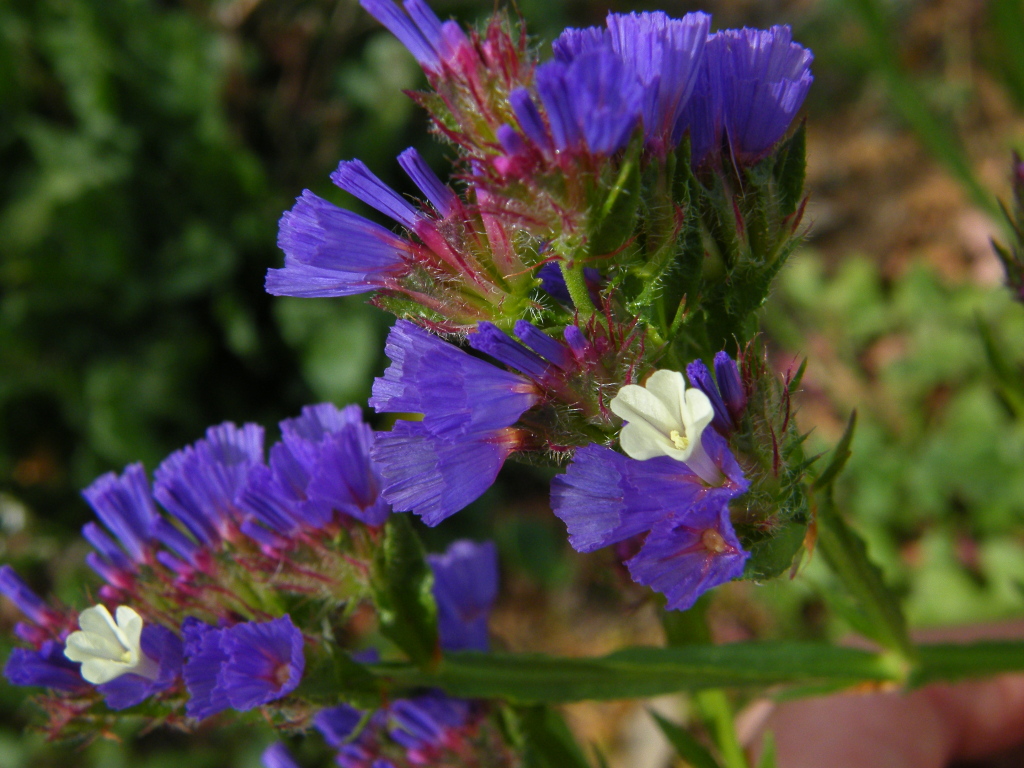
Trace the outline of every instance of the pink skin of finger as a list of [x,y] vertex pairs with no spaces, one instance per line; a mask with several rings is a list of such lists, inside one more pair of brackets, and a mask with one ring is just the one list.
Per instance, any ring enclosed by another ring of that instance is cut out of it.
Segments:
[[[762,735],[768,730],[774,735],[778,768],[944,768],[957,760],[975,760],[994,755],[1024,743],[1024,674],[1012,674],[990,679],[954,684],[934,684],[914,691],[852,692],[782,703],[757,702],[744,713],[737,727],[754,754],[759,752]],[[977,640],[1018,639],[1024,635],[1024,623],[962,628],[926,633],[916,639],[927,642],[968,642]]]

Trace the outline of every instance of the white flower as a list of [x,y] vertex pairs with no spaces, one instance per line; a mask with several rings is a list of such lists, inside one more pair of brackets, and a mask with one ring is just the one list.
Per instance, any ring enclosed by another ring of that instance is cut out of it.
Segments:
[[718,483],[722,474],[704,450],[701,440],[702,431],[713,421],[714,412],[709,398],[699,389],[686,387],[683,373],[667,370],[658,370],[650,376],[644,386],[630,385],[623,386],[609,404],[612,411],[627,422],[620,432],[620,446],[627,455],[634,459],[645,460],[661,456],[667,456],[682,462],[708,483]]
[[65,655],[70,660],[82,663],[81,672],[84,679],[96,685],[111,681],[125,674],[133,673],[155,681],[159,675],[159,664],[144,654],[140,644],[143,621],[137,612],[127,606],[121,606],[116,609],[116,622],[104,605],[84,609],[79,616],[80,631],[72,632],[66,640]]

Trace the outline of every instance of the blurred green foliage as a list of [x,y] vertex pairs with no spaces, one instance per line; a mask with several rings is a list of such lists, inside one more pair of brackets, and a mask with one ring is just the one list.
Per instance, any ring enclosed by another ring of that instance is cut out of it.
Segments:
[[[875,559],[906,594],[908,619],[915,625],[968,623],[1021,614],[1024,606],[1024,421],[999,394],[998,378],[989,361],[978,325],[983,321],[1010,364],[1024,371],[1024,308],[1002,287],[944,283],[931,268],[919,263],[897,280],[885,280],[871,259],[850,257],[828,275],[821,258],[808,251],[799,256],[780,279],[780,290],[766,317],[768,333],[783,346],[811,358],[809,378],[822,388],[804,395],[843,413],[858,409],[858,424],[849,461],[836,490],[840,505],[851,515],[870,542]],[[825,451],[839,435],[812,435],[816,449]],[[824,569],[815,568],[812,578],[827,579]]]

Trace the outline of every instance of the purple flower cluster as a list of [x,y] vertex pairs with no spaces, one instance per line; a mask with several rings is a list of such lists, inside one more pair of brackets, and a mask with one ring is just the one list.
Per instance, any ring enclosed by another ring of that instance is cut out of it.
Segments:
[[728,504],[750,486],[724,438],[735,430],[747,402],[735,361],[723,352],[715,357],[715,380],[702,360],[695,361],[686,370],[692,385],[707,394],[715,414],[711,429],[705,430],[701,438],[704,450],[724,478],[719,485],[710,485],[684,463],[665,456],[639,461],[602,446],[591,445],[578,450],[566,473],[553,479],[551,494],[553,512],[567,525],[570,544],[581,553],[632,540],[634,554],[624,562],[633,580],[666,595],[668,609],[688,609],[704,591],[741,575],[749,554],[742,547],[731,524]]
[[[225,709],[247,710],[286,695],[298,685],[304,668],[302,635],[286,615],[279,619],[262,623],[250,622],[217,629],[192,618],[186,619],[181,629],[185,642],[174,632],[160,624],[147,623],[142,627],[141,652],[155,663],[157,671],[152,679],[133,673],[124,674],[95,687],[111,710],[126,709],[173,687],[183,678],[190,695],[185,711],[192,717],[202,719]],[[4,670],[5,677],[14,685],[39,687],[86,697],[94,687],[82,678],[78,664],[68,659],[64,652],[65,627],[56,638],[37,643],[35,649],[17,648],[12,651]],[[32,621],[53,630],[67,621],[34,594],[7,565],[0,569],[0,592],[13,601]]]
[[[323,709],[314,716],[313,723],[330,747],[336,750],[336,763],[343,768],[395,768],[406,765],[435,765],[447,752],[464,753],[463,745],[487,711],[482,703],[453,698],[432,689],[407,698],[400,698],[373,712],[364,712],[345,704]],[[427,556],[435,578],[434,595],[438,606],[441,647],[447,651],[475,650],[486,651],[488,647],[487,620],[497,595],[498,569],[496,548],[490,542],[479,544],[466,540],[453,542],[444,553]],[[291,759],[282,745],[275,745],[263,759],[268,768],[287,768]]]
[[187,619],[182,628],[185,639],[186,662],[183,669],[183,677],[190,695],[186,708],[187,715],[199,719],[204,719],[227,709],[245,711],[281,698],[295,689],[301,680],[305,665],[302,634],[287,616],[266,622],[249,622],[223,628],[213,627],[194,619]]
[[703,432],[704,449],[727,479],[719,486],[709,486],[683,463],[666,456],[643,461],[632,459],[603,446],[593,445],[578,450],[566,473],[554,478],[551,495],[553,512],[567,525],[571,545],[579,551],[586,552],[638,537],[644,543],[626,565],[633,579],[666,595],[668,609],[688,609],[703,591],[741,575],[748,554],[742,549],[729,520],[729,502],[747,489],[748,483],[722,437],[712,430]]
[[507,125],[498,134],[506,154],[517,155],[530,148],[548,156],[575,150],[595,155],[610,155],[624,148],[637,124],[642,126],[645,145],[655,156],[665,156],[689,133],[694,164],[699,165],[726,141],[733,160],[746,163],[758,160],[784,135],[801,106],[812,81],[810,52],[792,42],[789,28],[727,30],[709,35],[710,16],[694,12],[676,20],[661,12],[625,14],[609,14],[605,28],[567,29],[553,44],[555,59],[537,67],[534,88],[539,105],[526,87],[509,94],[519,131]]
[[510,454],[533,447],[527,440],[528,432],[514,425],[528,412],[558,390],[561,383],[586,360],[591,347],[576,326],[567,326],[563,345],[524,320],[514,324],[517,341],[491,323],[479,323],[477,330],[466,338],[469,346],[514,370],[499,367],[437,337],[407,321],[399,320],[390,333],[385,350],[393,364],[374,383],[370,405],[380,412],[423,414],[421,421],[399,421],[391,432],[379,435],[372,455],[382,468],[385,498],[398,510],[412,510],[429,525],[436,525],[480,496],[490,486]]
[[[236,579],[273,574],[272,589],[307,595],[321,584],[332,585],[353,567],[345,552],[332,555],[318,538],[365,525],[371,533],[384,523],[392,508],[382,497],[379,469],[370,456],[375,437],[356,406],[340,409],[329,403],[306,407],[299,417],[281,422],[281,438],[263,459],[263,429],[251,423],[240,427],[227,423],[209,429],[203,439],[171,455],[157,468],[152,490],[141,463],[100,477],[82,493],[100,519],[83,527],[84,536],[95,548],[86,562],[108,583],[100,591],[107,601],[134,606],[175,629],[147,620],[140,631],[141,654],[151,661],[149,676],[127,672],[95,687],[83,680],[77,665],[64,656],[65,639],[75,627],[76,618],[45,603],[7,566],[0,568],[0,590],[28,617],[15,630],[31,647],[13,651],[4,674],[16,685],[31,685],[88,698],[98,691],[111,709],[129,708],[152,696],[179,689],[182,679],[191,696],[186,712],[200,719],[227,708],[246,710],[288,694],[298,683],[303,669],[302,635],[287,616],[271,621],[238,623],[239,609],[251,615],[264,615],[262,605],[248,605],[243,593],[225,587]],[[302,564],[312,551],[320,571],[311,571]],[[195,613],[219,621],[214,627],[190,616]]]
[[[263,429],[251,423],[240,428],[229,422],[209,429],[203,439],[169,456],[155,471],[152,491],[141,464],[128,466],[120,476],[110,472],[95,481],[83,494],[106,528],[89,522],[82,533],[95,549],[87,558],[91,567],[106,580],[114,595],[134,593],[139,566],[166,567],[184,587],[197,574],[212,574],[215,556],[225,546],[251,540],[270,556],[285,551],[310,534],[352,521],[379,527],[391,510],[380,496],[378,469],[370,457],[375,434],[363,421],[357,405],[340,410],[328,403],[305,408],[299,417],[281,422],[282,440],[271,448],[269,462],[263,462]],[[157,501],[167,514],[159,513]]]

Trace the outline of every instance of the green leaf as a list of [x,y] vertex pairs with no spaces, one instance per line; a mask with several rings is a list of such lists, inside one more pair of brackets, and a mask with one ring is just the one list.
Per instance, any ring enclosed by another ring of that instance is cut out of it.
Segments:
[[996,340],[992,330],[988,323],[980,315],[975,318],[990,368],[996,379],[999,391],[1009,408],[1018,419],[1024,419],[1024,375],[1007,359],[1000,345]]
[[920,666],[911,673],[911,685],[921,685],[938,681],[954,681],[967,678],[986,677],[1004,673],[1024,671],[1024,641],[987,641],[967,644],[939,644],[918,646]]
[[382,633],[402,649],[417,665],[424,666],[432,663],[438,658],[437,610],[433,595],[433,575],[425,559],[424,550],[407,514],[393,514],[388,518],[383,542],[376,554],[371,582],[371,588],[378,613]]
[[809,643],[768,642],[719,645],[691,645],[679,648],[632,648],[594,659],[559,658],[530,654],[485,654],[466,652],[447,656],[430,672],[409,665],[379,664],[370,669],[398,686],[435,686],[462,698],[496,698],[519,704],[562,703],[586,700],[616,700],[714,688],[754,688],[786,683],[817,684],[851,684],[863,681],[890,681],[902,679],[903,669],[894,667],[891,658],[861,650]]
[[856,409],[851,414],[845,430],[833,453],[833,456],[829,464],[819,477],[812,483],[812,489],[819,489],[824,488],[831,484],[841,472],[851,455],[850,447],[856,425]]
[[572,733],[559,713],[551,708],[543,706],[535,706],[514,709],[526,768],[591,768]]
[[667,739],[672,745],[676,751],[677,755],[694,768],[720,768],[719,764],[712,754],[686,730],[662,717],[654,711],[648,711]]
[[825,490],[818,512],[818,547],[828,564],[849,592],[866,620],[861,626],[870,629],[869,636],[877,642],[903,656],[904,662],[913,659],[915,653],[907,635],[906,624],[898,599],[885,584],[880,571],[869,559],[866,546],[857,534],[848,526],[835,509],[830,486]]

